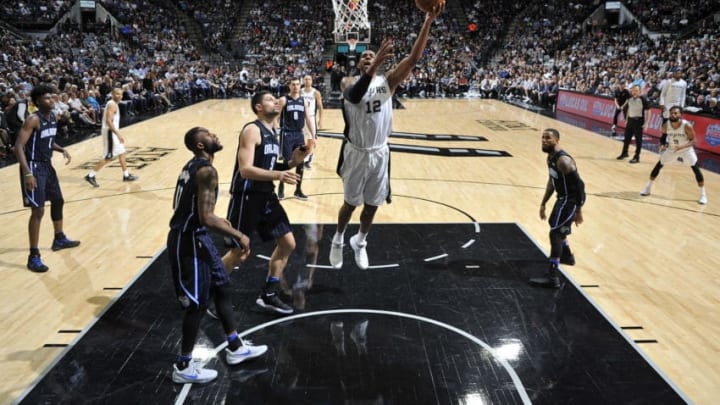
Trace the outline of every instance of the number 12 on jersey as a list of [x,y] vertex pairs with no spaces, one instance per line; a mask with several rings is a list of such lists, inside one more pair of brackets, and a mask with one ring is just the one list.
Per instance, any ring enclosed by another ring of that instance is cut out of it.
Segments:
[[381,101],[379,100],[372,100],[374,101],[370,101],[366,102],[366,113],[370,114],[372,113],[376,113],[381,111]]

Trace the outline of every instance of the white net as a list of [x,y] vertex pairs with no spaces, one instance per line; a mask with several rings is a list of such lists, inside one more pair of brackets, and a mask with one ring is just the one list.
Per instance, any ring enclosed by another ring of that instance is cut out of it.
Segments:
[[359,42],[370,43],[370,24],[367,11],[367,0],[332,0],[335,15],[334,28],[335,42],[347,42],[349,37],[355,39]]

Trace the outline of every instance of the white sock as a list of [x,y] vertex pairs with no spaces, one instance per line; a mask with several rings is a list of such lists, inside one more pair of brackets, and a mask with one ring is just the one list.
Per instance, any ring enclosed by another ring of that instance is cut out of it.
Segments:
[[127,170],[123,171],[124,178],[125,177],[129,176],[129,172],[130,171]]
[[96,176],[96,172],[94,170],[90,170],[90,173],[89,171],[88,176],[92,178]]
[[340,233],[336,231],[336,232],[333,237],[333,243],[338,244],[343,244],[344,242],[344,232]]
[[705,188],[706,187],[702,186],[700,187],[701,195],[706,195]]
[[366,239],[368,234],[359,231],[356,235],[357,237],[357,243],[361,244],[365,244],[366,243]]

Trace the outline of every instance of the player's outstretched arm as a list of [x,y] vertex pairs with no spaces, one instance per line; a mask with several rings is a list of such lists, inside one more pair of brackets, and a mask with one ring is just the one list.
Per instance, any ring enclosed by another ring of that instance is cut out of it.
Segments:
[[[343,92],[344,99],[354,104],[360,103],[378,69],[384,63],[386,59],[393,56],[394,49],[392,39],[385,38],[370,64],[358,79],[347,77],[341,82],[341,89]],[[363,53],[360,63],[364,65],[365,59],[372,56]]]
[[443,1],[436,5],[430,12],[426,13],[425,21],[417,37],[410,54],[406,57],[393,69],[387,72],[387,77],[388,83],[392,92],[394,92],[397,86],[405,80],[422,56],[427,43],[431,26],[434,21],[444,9],[445,2]]

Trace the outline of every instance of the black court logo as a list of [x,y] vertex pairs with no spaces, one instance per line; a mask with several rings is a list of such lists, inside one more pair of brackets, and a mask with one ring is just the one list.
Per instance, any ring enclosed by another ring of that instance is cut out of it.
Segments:
[[[131,169],[139,170],[164,157],[178,149],[175,148],[146,147],[127,147],[126,159],[128,168]],[[89,161],[85,162],[75,167],[74,170],[89,170],[94,168],[99,161],[99,159]],[[116,160],[109,164],[108,167],[120,167],[120,163]]]
[[[509,157],[513,155],[503,150],[497,150],[457,147],[436,147],[389,143],[389,147],[392,152],[397,152],[450,157]],[[486,142],[487,138],[480,136],[450,135],[448,134],[428,134],[397,132],[393,132],[389,138],[395,138],[410,139],[428,141],[469,141]],[[338,139],[344,139],[344,134],[328,132],[318,132],[317,136]]]
[[475,120],[480,124],[494,131],[524,130],[537,131],[537,129],[526,124],[520,121],[512,120]]

